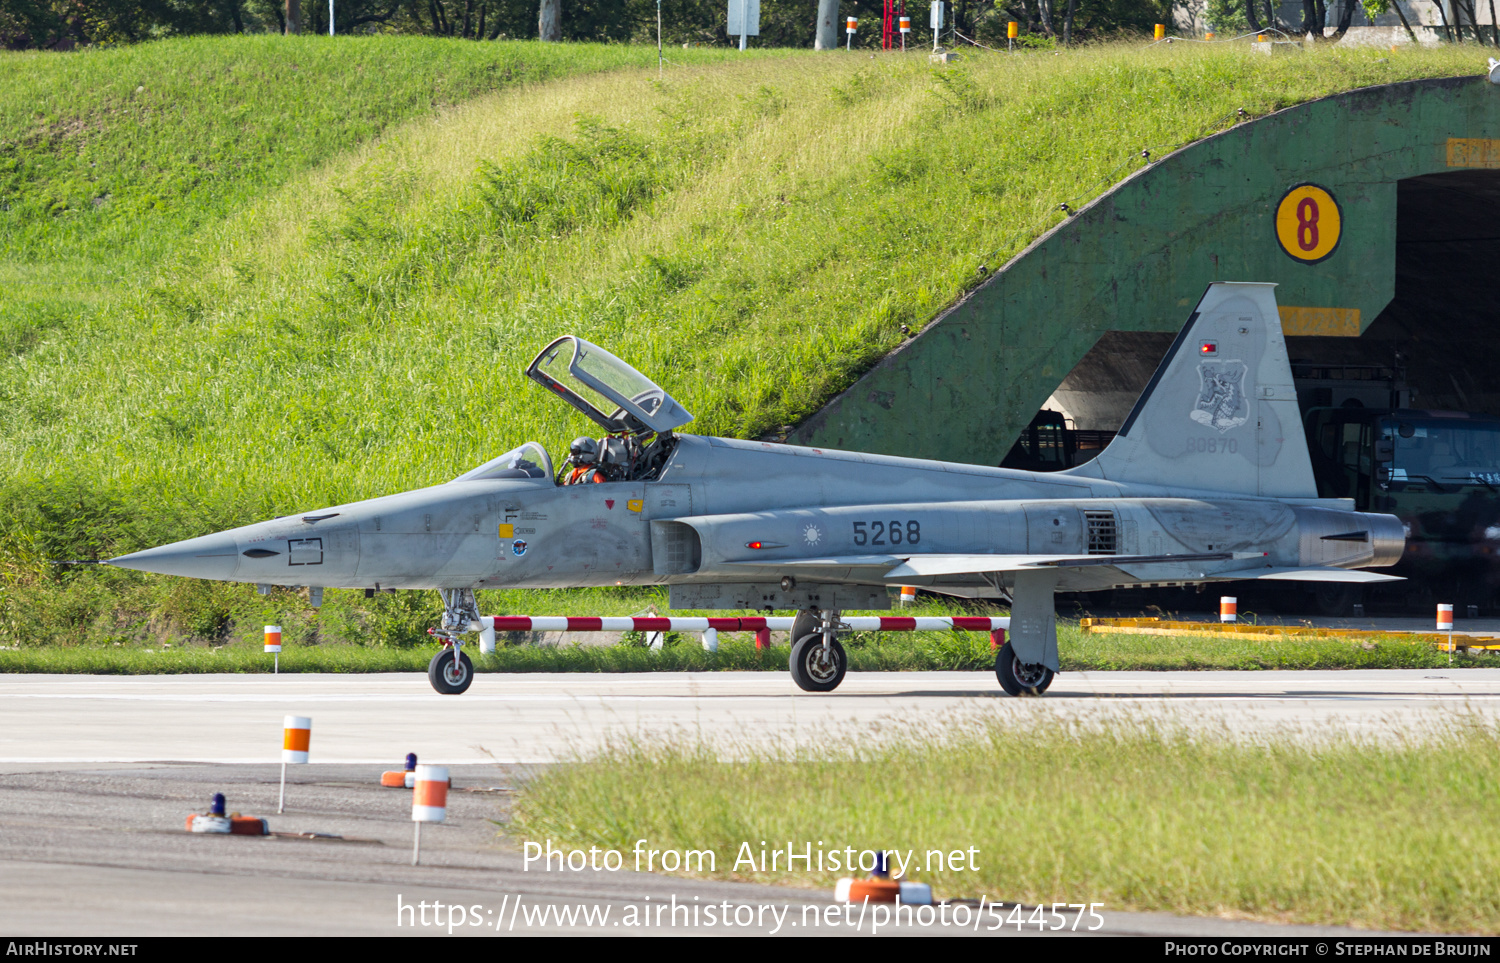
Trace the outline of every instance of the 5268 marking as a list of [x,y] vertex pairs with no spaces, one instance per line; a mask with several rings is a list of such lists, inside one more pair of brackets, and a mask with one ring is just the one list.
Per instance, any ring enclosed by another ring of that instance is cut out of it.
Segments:
[[1192,453],[1214,453],[1233,454],[1238,452],[1238,443],[1236,439],[1225,439],[1206,437],[1187,437],[1186,442],[1186,451]]
[[877,546],[911,544],[919,544],[921,535],[919,520],[893,520],[853,521],[853,539],[855,545],[867,545]]

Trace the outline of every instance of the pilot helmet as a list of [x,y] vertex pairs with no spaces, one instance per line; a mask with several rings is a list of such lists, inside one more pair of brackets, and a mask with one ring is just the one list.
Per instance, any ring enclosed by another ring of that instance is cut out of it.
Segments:
[[592,438],[584,437],[578,437],[570,444],[570,458],[576,464],[594,464],[597,460],[597,444]]

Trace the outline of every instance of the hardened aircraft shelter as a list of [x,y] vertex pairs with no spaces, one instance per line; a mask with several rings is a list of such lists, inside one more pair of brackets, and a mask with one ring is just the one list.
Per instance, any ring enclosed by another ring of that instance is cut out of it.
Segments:
[[1047,233],[794,431],[791,443],[995,464],[1042,405],[1055,395],[1081,428],[1116,429],[1206,286],[1215,280],[1274,281],[1292,358],[1331,364],[1402,364],[1418,407],[1500,413],[1500,282],[1500,88],[1477,75],[1379,86],[1310,102],[1249,121],[1151,162]]

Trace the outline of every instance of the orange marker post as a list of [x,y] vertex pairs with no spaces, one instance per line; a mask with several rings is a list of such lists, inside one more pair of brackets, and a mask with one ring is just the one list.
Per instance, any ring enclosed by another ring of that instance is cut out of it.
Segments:
[[846,31],[847,37],[846,50],[852,50],[852,39],[856,31],[857,21],[855,17],[851,16],[846,19]]
[[1208,41],[1213,41],[1215,38],[1215,34],[1212,30],[1205,33],[1205,39]]
[[1442,603],[1437,606],[1436,627],[1438,632],[1446,632],[1448,636],[1448,647],[1450,665],[1452,661],[1453,643],[1452,635],[1453,631],[1453,605],[1446,603]]
[[1008,52],[1013,52],[1014,47],[1014,43],[1018,36],[1018,22],[1010,21],[1007,25],[1007,30]]
[[901,16],[899,19],[899,30],[901,35],[902,51],[905,52],[907,35],[911,32],[911,22],[909,16]]
[[412,865],[418,865],[420,850],[420,827],[425,822],[441,823],[446,819],[446,797],[450,782],[449,769],[445,766],[419,765],[416,770],[412,814],[414,825],[414,845]]
[[1237,597],[1221,597],[1220,604],[1220,619],[1221,623],[1233,623],[1237,622]]
[[273,666],[273,672],[279,675],[279,656],[282,646],[282,628],[278,625],[265,625],[264,630],[264,653],[273,654],[274,659]]
[[278,806],[278,814],[284,812],[286,769],[287,764],[308,764],[309,758],[311,721],[309,717],[285,716],[284,723],[280,792]]
[[1154,39],[1159,41],[1165,38],[1165,24],[1156,24],[1154,27]]
[[915,601],[917,589],[913,586],[901,586],[900,593],[900,603],[904,606]]

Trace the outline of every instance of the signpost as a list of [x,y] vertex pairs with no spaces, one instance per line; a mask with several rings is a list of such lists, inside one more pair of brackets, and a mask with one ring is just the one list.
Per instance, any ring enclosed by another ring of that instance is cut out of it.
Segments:
[[940,0],[932,0],[929,25],[933,31],[933,51],[937,51],[939,47],[939,34],[944,24],[944,3]]
[[747,36],[759,36],[759,0],[729,0],[727,34],[731,36],[739,35],[739,50],[744,51],[747,46]]

